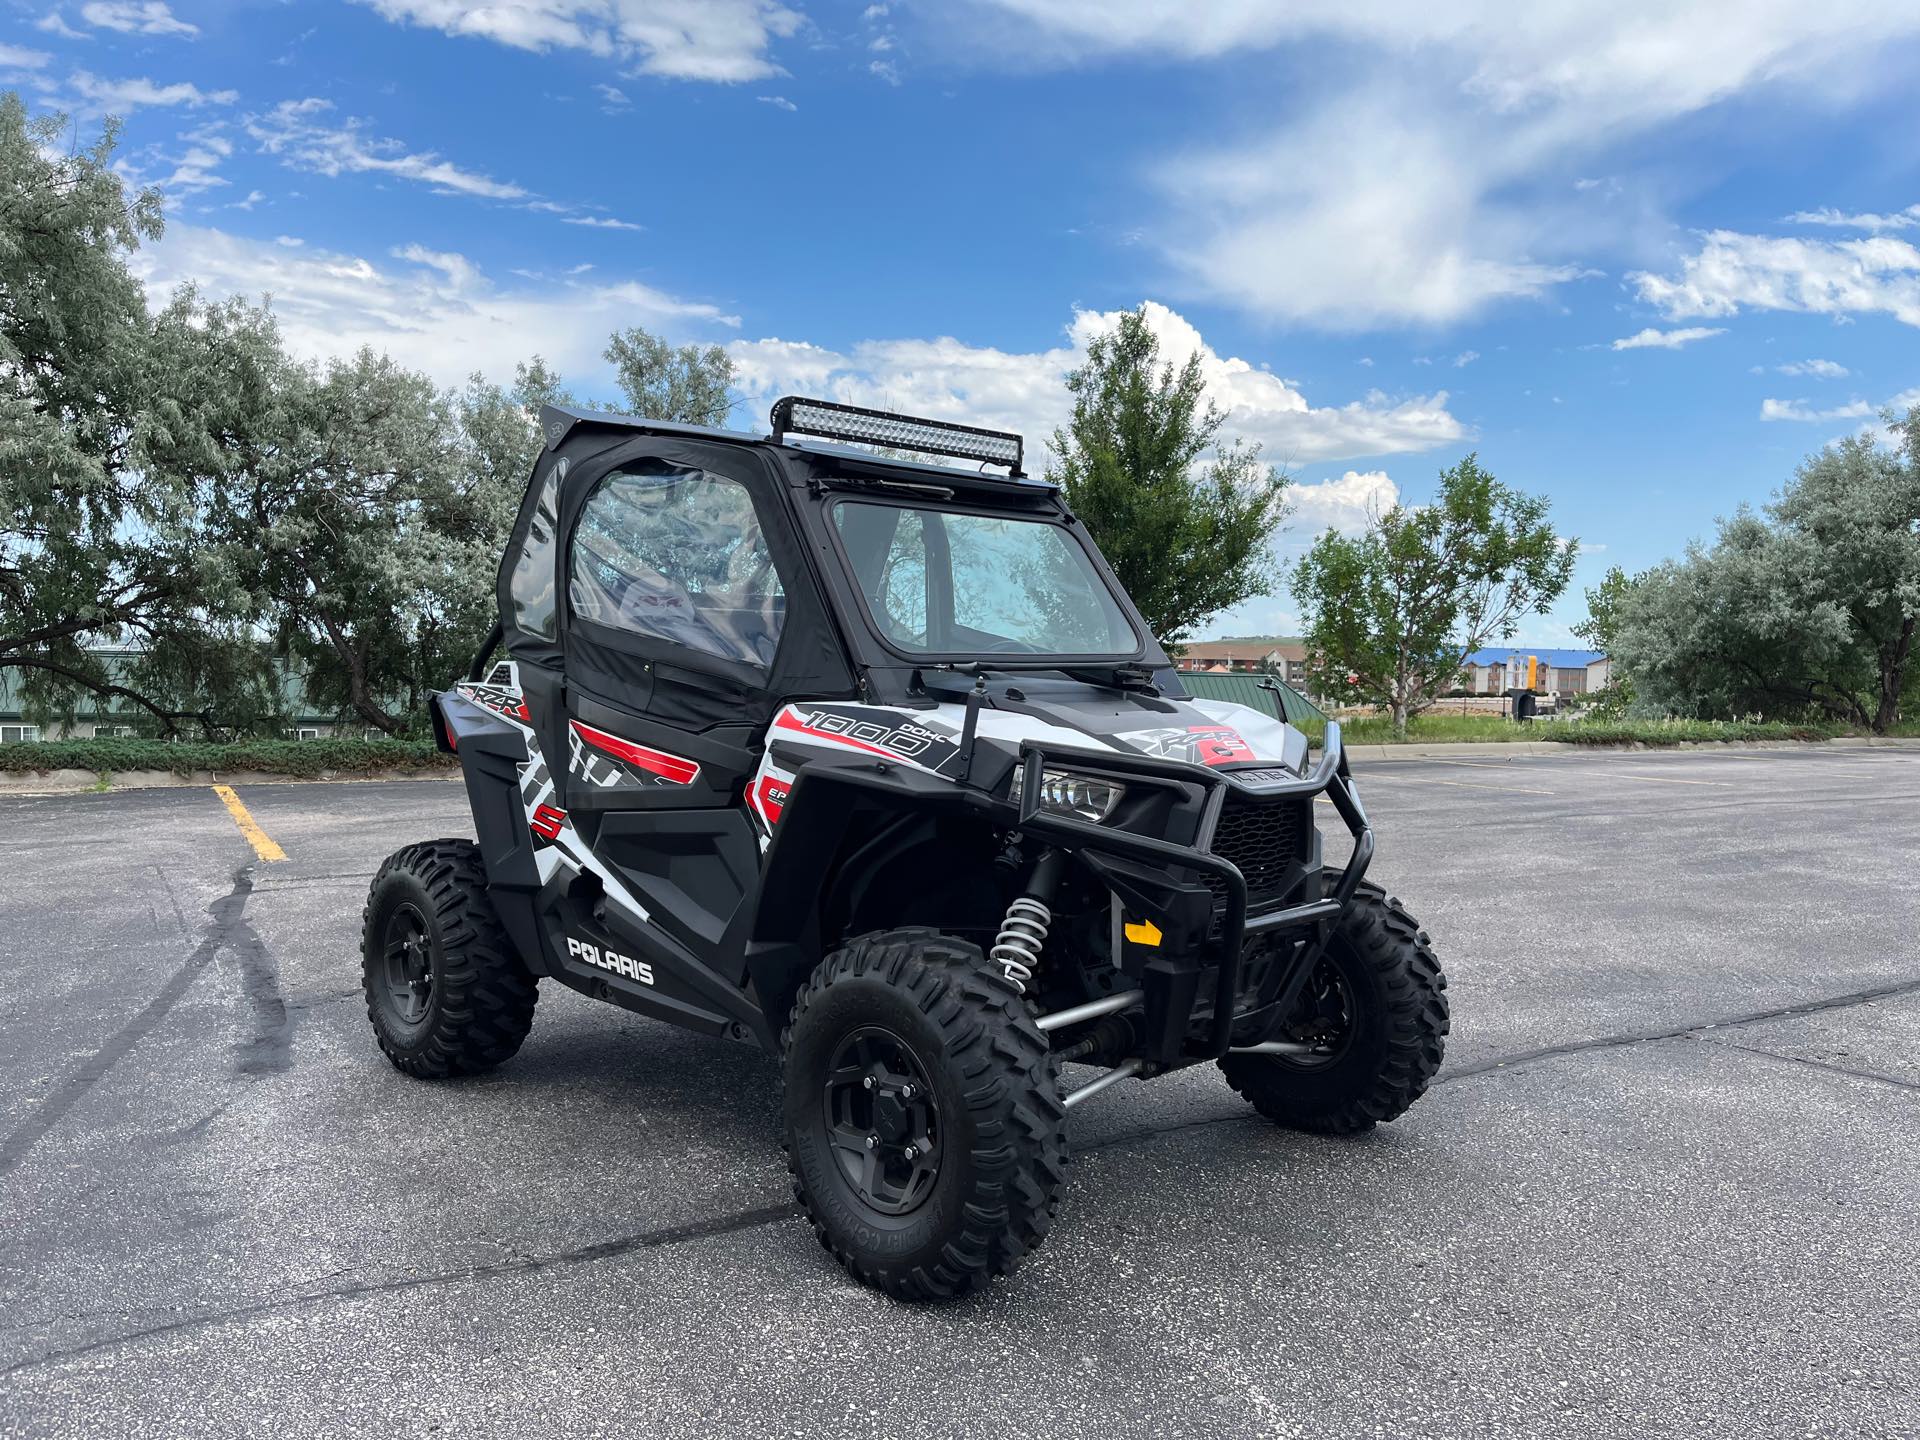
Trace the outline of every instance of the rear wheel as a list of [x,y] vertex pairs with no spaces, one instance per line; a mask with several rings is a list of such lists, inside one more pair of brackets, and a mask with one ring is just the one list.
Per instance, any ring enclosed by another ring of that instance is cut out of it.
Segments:
[[377,1042],[395,1067],[421,1078],[439,1078],[489,1069],[514,1055],[530,1030],[538,988],[508,939],[487,896],[485,867],[477,846],[466,840],[439,840],[405,847],[385,860],[372,884],[363,919],[363,989]]
[[1289,1017],[1269,1038],[1312,1044],[1311,1055],[1227,1055],[1219,1063],[1230,1085],[1266,1116],[1292,1128],[1323,1134],[1357,1134],[1402,1115],[1424,1092],[1441,1064],[1449,1022],[1446,981],[1426,934],[1402,906],[1376,886],[1363,884],[1341,919]]
[[785,1147],[796,1193],[823,1245],[858,1279],[905,1300],[945,1300],[965,1294],[1007,1272],[1044,1238],[1056,1209],[1066,1161],[1063,1108],[1049,1047],[1016,989],[988,970],[978,948],[925,929],[903,929],[858,938],[820,964],[797,999],[786,1036]]

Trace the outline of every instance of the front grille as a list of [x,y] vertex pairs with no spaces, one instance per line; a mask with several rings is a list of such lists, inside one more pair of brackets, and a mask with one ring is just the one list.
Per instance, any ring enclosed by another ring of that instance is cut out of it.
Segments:
[[[1279,901],[1285,893],[1303,853],[1309,821],[1306,803],[1294,799],[1260,802],[1235,795],[1226,799],[1212,843],[1212,853],[1234,864],[1243,874],[1247,890],[1247,909],[1250,914]],[[1207,883],[1214,893],[1215,929],[1216,933],[1227,902],[1225,885],[1215,877],[1206,876]]]

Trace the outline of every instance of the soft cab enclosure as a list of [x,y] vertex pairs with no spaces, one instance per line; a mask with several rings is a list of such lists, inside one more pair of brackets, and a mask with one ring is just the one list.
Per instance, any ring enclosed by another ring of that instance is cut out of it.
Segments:
[[[1046,1233],[1064,1170],[1066,1111],[1122,1081],[1212,1061],[1264,1113],[1295,1127],[1347,1134],[1402,1113],[1440,1064],[1445,982],[1418,926],[1366,879],[1374,838],[1332,720],[1317,751],[1281,710],[1194,698],[1056,487],[1024,477],[1018,436],[789,397],[766,438],[550,406],[541,416],[545,442],[499,570],[500,629],[466,681],[433,697],[436,736],[462,760],[478,841],[435,841],[397,852],[376,877],[363,928],[363,978],[379,1044],[402,1070],[433,1077],[500,1064],[528,1034],[539,978],[680,1026],[780,1053],[785,1071],[784,1136],[795,1187],[822,1241],[860,1278],[909,1299],[954,1296],[1009,1268]],[[797,432],[971,457],[977,471],[792,439]],[[1316,800],[1354,837],[1338,864],[1325,863]],[[1068,1091],[1061,1068],[1079,1062],[1099,1073]]]

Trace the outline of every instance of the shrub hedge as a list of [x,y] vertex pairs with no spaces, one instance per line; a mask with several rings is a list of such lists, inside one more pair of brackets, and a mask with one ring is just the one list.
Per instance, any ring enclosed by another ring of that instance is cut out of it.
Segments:
[[249,771],[306,778],[330,773],[351,774],[444,770],[457,764],[455,757],[438,752],[430,741],[331,739],[301,741],[263,740],[230,743],[194,742],[168,743],[152,740],[121,738],[0,744],[0,772],[27,773],[72,768],[109,774],[137,770],[169,771],[182,776],[200,771],[229,772]]

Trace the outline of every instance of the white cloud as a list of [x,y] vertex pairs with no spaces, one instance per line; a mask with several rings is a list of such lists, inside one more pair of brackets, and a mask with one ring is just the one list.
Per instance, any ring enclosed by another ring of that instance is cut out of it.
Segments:
[[227,208],[239,209],[245,211],[250,211],[261,201],[267,198],[264,192],[253,188],[243,200],[232,202]]
[[[1812,407],[1799,400],[1782,400],[1770,398],[1763,400],[1760,416],[1762,421],[1828,422],[1839,420],[1859,420],[1878,416],[1885,410],[1903,418],[1912,407],[1920,406],[1920,386],[1896,394],[1878,405],[1857,398],[1844,405],[1821,408]],[[1872,435],[1888,446],[1897,446],[1900,438],[1876,420],[1859,428],[1859,433]]]
[[1920,203],[1890,214],[1868,213],[1846,213],[1830,207],[1825,207],[1812,211],[1797,212],[1785,218],[1788,223],[1793,223],[1879,232],[1909,228],[1920,224]]
[[1617,339],[1611,342],[1611,350],[1618,351],[1645,348],[1677,349],[1691,343],[1725,333],[1724,328],[1714,327],[1687,327],[1663,331],[1649,326],[1631,336]]
[[[1075,314],[1064,345],[1044,351],[1022,353],[972,346],[951,337],[863,341],[840,353],[804,342],[773,339],[735,342],[731,347],[745,393],[757,400],[790,391],[1019,431],[1030,439],[1031,468],[1040,468],[1042,442],[1069,417],[1064,377],[1082,358],[1087,340],[1115,326],[1119,313],[1082,312]],[[1397,400],[1375,391],[1343,406],[1316,407],[1284,380],[1241,359],[1220,357],[1182,316],[1150,301],[1146,311],[1165,360],[1178,366],[1198,353],[1209,398],[1229,414],[1227,433],[1262,443],[1267,459],[1281,465],[1423,450],[1465,438],[1466,430],[1446,408],[1446,393]]]
[[1817,359],[1781,364],[1774,367],[1777,373],[1790,376],[1804,376],[1826,379],[1846,378],[1851,372],[1845,367],[1828,359]]
[[738,320],[707,304],[687,301],[636,282],[500,286],[461,255],[403,246],[393,266],[309,245],[294,248],[176,222],[160,241],[136,251],[132,263],[157,301],[191,280],[210,296],[270,297],[283,335],[295,353],[312,358],[349,356],[365,344],[452,386],[476,370],[501,379],[536,352],[570,378],[605,377],[602,353],[609,331],[632,323],[676,336],[738,326]]
[[284,235],[275,236],[275,243],[285,248],[296,249],[304,247],[305,242],[302,238]]
[[771,0],[493,0],[487,4],[462,0],[362,0],[388,20],[440,30],[450,35],[476,37],[524,50],[576,49],[630,65],[642,73],[671,78],[732,83],[783,73],[767,54],[774,40],[792,36],[805,20],[801,14]]
[[890,60],[878,59],[871,62],[868,67],[869,72],[891,86],[898,86],[901,82],[897,65]]
[[593,216],[570,216],[563,219],[562,223],[584,227],[620,231],[640,232],[646,229],[643,225],[611,217]]
[[32,70],[44,67],[52,58],[48,53],[0,42],[0,68]]
[[768,104],[785,111],[794,112],[799,108],[795,103],[783,96],[777,95],[763,95],[756,97],[760,103]]
[[609,112],[626,108],[632,103],[625,92],[613,85],[601,83],[594,85],[594,89],[602,98],[605,107]]
[[173,170],[153,182],[166,194],[178,199],[231,183],[216,172],[230,153],[230,148],[204,144],[194,144],[172,161]]
[[91,109],[124,115],[140,107],[184,106],[197,109],[210,104],[227,105],[238,99],[234,90],[203,91],[189,81],[161,85],[148,78],[106,79],[78,69],[69,77],[69,86]]
[[56,7],[34,23],[36,29],[70,40],[83,40],[92,38],[84,32],[77,30],[66,21],[60,9]]
[[1820,422],[1867,417],[1876,413],[1876,408],[1864,401],[1856,400],[1845,405],[1816,410],[1801,401],[1766,398],[1762,404],[1759,417],[1762,421]]
[[264,116],[248,116],[247,130],[265,152],[279,158],[285,165],[333,177],[349,172],[387,175],[431,186],[439,190],[492,199],[517,200],[530,196],[524,187],[461,168],[431,152],[409,152],[400,142],[369,135],[358,121],[350,119],[339,125],[325,124],[319,118],[332,110],[331,102],[312,98],[282,102]]
[[1479,352],[1469,349],[1455,356],[1451,363],[1456,368],[1463,368],[1480,358]]
[[1357,472],[1349,469],[1340,478],[1313,484],[1295,483],[1288,491],[1294,510],[1287,524],[1297,538],[1310,538],[1330,528],[1350,532],[1362,529],[1368,521],[1399,503],[1399,489],[1384,471]]
[[1529,157],[1467,135],[1397,86],[1349,94],[1321,105],[1268,139],[1174,156],[1157,166],[1154,179],[1170,205],[1170,217],[1149,227],[1149,233],[1204,294],[1267,316],[1340,328],[1452,323],[1504,298],[1536,297],[1581,273],[1580,266],[1533,253],[1554,241],[1555,226],[1492,193],[1523,178]]
[[1781,0],[1562,0],[1516,8],[1510,1],[1213,0],[1204,6],[1157,0],[978,0],[939,8],[951,41],[1012,65],[1078,67],[1113,57],[1146,57],[1153,63],[1326,45],[1334,58],[1289,83],[1281,119],[1253,122],[1248,132],[1166,156],[1153,172],[1167,204],[1143,229],[1203,294],[1273,318],[1337,327],[1450,323],[1501,301],[1539,297],[1587,271],[1587,257],[1639,243],[1658,222],[1655,197],[1622,196],[1614,184],[1575,188],[1612,151],[1707,106],[1760,90],[1816,93],[1822,106],[1842,106],[1896,72],[1876,62],[1891,43],[1920,33],[1920,10],[1882,0],[1839,0],[1816,6]]
[[[453,290],[464,292],[473,290],[481,284],[483,277],[478,268],[463,255],[453,252],[437,252],[415,243],[393,249],[394,258],[439,271]],[[286,243],[286,237],[282,237],[280,243]]]
[[80,8],[81,17],[90,25],[120,32],[160,36],[196,37],[199,33],[198,27],[175,17],[164,0],[90,0]]
[[1715,229],[1704,236],[1699,250],[1683,258],[1678,276],[1670,278],[1642,271],[1627,277],[1642,298],[1671,318],[1732,316],[1743,309],[1811,312],[1838,316],[1882,311],[1909,325],[1920,326],[1920,251],[1907,241],[1885,236],[1834,241],[1753,235]]

